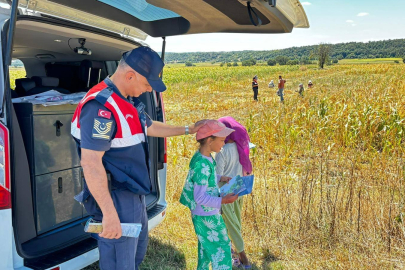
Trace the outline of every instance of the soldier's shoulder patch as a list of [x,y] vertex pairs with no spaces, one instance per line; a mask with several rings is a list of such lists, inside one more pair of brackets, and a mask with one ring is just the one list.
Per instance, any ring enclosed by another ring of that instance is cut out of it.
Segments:
[[95,118],[94,121],[92,133],[92,138],[96,139],[109,140],[111,139],[112,132],[113,126],[113,120],[110,120],[102,118]]

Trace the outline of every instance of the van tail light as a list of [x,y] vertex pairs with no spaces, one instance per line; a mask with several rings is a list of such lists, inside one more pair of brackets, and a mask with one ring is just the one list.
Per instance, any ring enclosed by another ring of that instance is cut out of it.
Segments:
[[[164,123],[166,122],[165,117],[165,112],[163,98],[163,93],[159,93],[160,99],[161,108],[163,117],[163,121]],[[164,163],[167,163],[167,139],[165,136],[164,141]]]
[[167,163],[167,138],[164,138],[164,163]]
[[5,209],[10,209],[11,207],[10,179],[10,163],[9,140],[9,132],[7,128],[0,122],[0,210]]

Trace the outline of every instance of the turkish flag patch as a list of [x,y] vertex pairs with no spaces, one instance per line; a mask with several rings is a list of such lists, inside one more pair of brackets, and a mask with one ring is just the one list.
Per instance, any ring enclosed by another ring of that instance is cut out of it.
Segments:
[[98,114],[98,116],[108,119],[112,118],[111,117],[111,112],[105,110],[99,109]]

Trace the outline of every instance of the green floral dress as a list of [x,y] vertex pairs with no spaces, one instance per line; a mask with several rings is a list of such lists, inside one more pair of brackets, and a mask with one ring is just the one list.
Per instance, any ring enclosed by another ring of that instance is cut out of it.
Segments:
[[[180,201],[183,205],[187,206],[193,212],[192,219],[198,239],[198,270],[208,270],[210,262],[213,270],[223,270],[232,269],[232,262],[230,241],[225,224],[219,212],[219,208],[215,208],[210,206],[199,204],[194,200],[194,188],[196,185],[201,186],[206,186],[206,193],[210,196],[217,198],[219,197],[219,190],[216,179],[215,166],[215,160],[210,161],[202,156],[198,150],[194,155],[190,162],[189,171],[181,196]],[[208,215],[202,215],[194,214],[200,205],[203,213]]]

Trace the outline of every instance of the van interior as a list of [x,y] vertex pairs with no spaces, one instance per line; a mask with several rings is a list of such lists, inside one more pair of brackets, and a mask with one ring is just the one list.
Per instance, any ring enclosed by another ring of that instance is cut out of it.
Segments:
[[[26,102],[10,103],[9,113],[12,125],[10,130],[12,155],[13,226],[18,254],[25,259],[25,265],[34,269],[44,269],[56,264],[84,253],[96,247],[96,241],[83,231],[83,223],[89,218],[85,210],[73,197],[81,191],[83,184],[83,176],[75,143],[70,134],[70,123],[77,104],[46,106]],[[22,61],[26,71],[26,78],[15,79],[15,89],[11,89],[9,99],[34,95],[53,90],[66,94],[85,92],[108,76],[113,74],[123,53],[139,46],[139,43],[105,31],[64,20],[31,16],[19,16],[16,24],[12,56]],[[149,143],[151,163],[152,193],[146,197],[149,219],[159,212],[157,201],[159,196],[157,183],[158,159],[162,151],[157,138],[149,138]],[[146,112],[155,120],[162,120],[159,102],[155,92],[143,94],[140,99],[146,106]],[[73,50],[81,45],[85,38],[85,48],[90,49],[91,55],[77,53]]]

